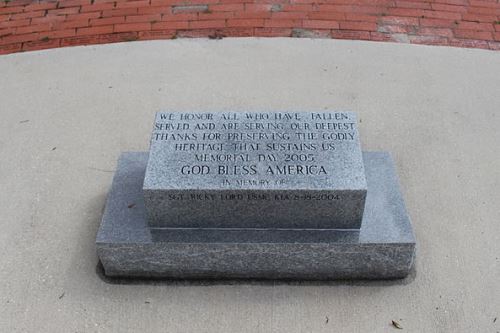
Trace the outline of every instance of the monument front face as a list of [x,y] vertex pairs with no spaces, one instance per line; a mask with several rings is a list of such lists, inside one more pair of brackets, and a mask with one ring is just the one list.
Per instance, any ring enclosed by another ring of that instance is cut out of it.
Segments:
[[269,112],[261,113],[247,112],[212,112],[173,113],[159,112],[156,116],[143,189],[149,224],[153,227],[299,228],[360,229],[367,189],[355,114],[348,112]]

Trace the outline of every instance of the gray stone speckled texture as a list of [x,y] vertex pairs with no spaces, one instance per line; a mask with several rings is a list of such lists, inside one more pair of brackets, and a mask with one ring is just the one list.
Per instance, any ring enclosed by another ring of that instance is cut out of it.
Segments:
[[386,153],[372,152],[363,154],[368,186],[368,193],[361,231],[316,230],[212,229],[151,229],[147,227],[145,210],[141,187],[148,157],[148,153],[123,153],[120,159],[97,238],[98,255],[108,276],[187,278],[226,278],[345,279],[360,278],[373,279],[402,278],[408,274],[413,263],[415,240],[410,222],[403,202],[390,156]]
[[254,228],[301,228],[360,229],[366,195],[366,183],[355,113],[340,112],[159,112],[156,116],[143,189],[149,224],[153,227]]

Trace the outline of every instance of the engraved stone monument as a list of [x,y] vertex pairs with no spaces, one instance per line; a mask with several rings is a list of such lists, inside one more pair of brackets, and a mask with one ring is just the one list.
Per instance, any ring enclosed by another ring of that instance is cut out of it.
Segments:
[[390,156],[382,152],[361,152],[355,114],[350,112],[158,112],[155,119],[149,152],[126,152],[120,157],[97,238],[97,251],[107,276],[131,277],[199,278],[343,279],[360,278],[376,279],[405,277],[412,267],[415,249],[415,240]]

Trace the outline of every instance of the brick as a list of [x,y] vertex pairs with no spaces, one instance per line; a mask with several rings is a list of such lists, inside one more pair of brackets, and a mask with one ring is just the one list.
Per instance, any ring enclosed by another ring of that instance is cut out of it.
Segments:
[[95,19],[91,19],[89,25],[90,26],[100,26],[111,25],[116,24],[125,23],[125,17],[121,16],[122,17],[112,17]]
[[[270,12],[272,9],[272,4],[246,4],[244,5],[244,9],[245,11]],[[232,6],[236,6],[238,4],[232,4]],[[239,10],[241,9],[237,9],[235,10]]]
[[457,28],[463,30],[469,30],[488,31],[494,31],[494,26],[490,23],[480,23],[463,21],[459,23]]
[[176,31],[174,30],[162,30],[160,31],[140,31],[138,34],[138,39],[141,40],[156,40],[171,39],[175,37],[176,35]]
[[275,12],[271,13],[271,18],[274,19],[303,19],[307,18],[307,13],[295,12]]
[[[5,29],[0,29],[0,37],[2,37],[14,34],[16,32],[16,28],[3,28]],[[29,32],[31,32],[30,30]]]
[[19,20],[28,19],[32,18],[41,17],[45,15],[44,11],[33,11],[33,12],[14,14],[12,14],[10,18],[12,20]]
[[114,32],[127,32],[144,31],[151,30],[151,23],[147,22],[144,22],[140,23],[132,23],[118,24],[114,25]]
[[61,15],[74,14],[79,13],[79,7],[70,7],[68,8],[56,9],[52,9],[47,11],[47,15]]
[[420,9],[413,9],[395,8],[389,8],[388,11],[389,15],[396,16],[415,17],[420,17],[424,16],[424,10]]
[[[309,4],[313,6],[313,10],[325,11],[338,12],[344,12],[342,13],[349,12],[354,12],[354,10],[352,6],[341,5],[337,5],[331,4],[327,2],[326,3],[322,3],[322,2],[318,3],[312,0],[312,1],[308,2]],[[294,3],[293,0],[292,0],[292,4]]]
[[76,29],[68,29],[64,30],[59,30],[55,31],[41,32],[39,36],[40,38],[47,37],[51,39],[56,38],[72,37],[76,35]]
[[19,6],[17,7],[0,7],[0,14],[10,14],[19,13],[23,12],[24,8],[25,7]]
[[266,19],[271,18],[271,12],[267,12],[261,11],[263,12],[251,11],[238,11],[233,13],[235,18],[254,19]]
[[[50,23],[54,24],[58,22],[61,22],[66,20],[66,17],[64,16],[47,16],[43,17],[40,17],[31,19],[31,24],[39,24]],[[28,19],[28,23],[29,25],[29,21]]]
[[384,23],[382,24],[402,25],[413,25],[418,26],[419,22],[418,18],[410,17],[387,16],[384,16],[379,18],[379,22]]
[[89,19],[83,19],[79,20],[75,20],[60,22],[54,24],[57,28],[62,29],[75,28],[88,27],[89,25]]
[[161,7],[170,6],[175,3],[179,1],[176,0],[151,0],[150,6],[151,5],[153,7]]
[[24,52],[25,51],[40,50],[45,49],[56,48],[60,46],[60,39],[54,39],[52,40],[45,40],[33,41],[24,43],[22,48]]
[[[6,4],[7,7],[12,6],[23,6],[28,5],[32,3],[32,0],[9,0]],[[5,2],[4,0],[3,2]]]
[[[6,21],[0,22],[0,28],[15,27],[26,26],[30,24],[30,19],[26,19],[24,20],[10,21]],[[35,24],[37,24],[36,22]]]
[[99,38],[98,40],[98,36],[92,35],[88,36],[76,37],[65,38],[61,39],[61,44],[60,44],[62,47],[67,46],[85,45],[94,44],[98,44]]
[[16,34],[23,34],[36,32],[47,31],[51,30],[52,24],[46,23],[44,24],[34,25],[30,25],[16,28]]
[[332,38],[339,39],[344,39],[363,40],[370,40],[370,32],[366,31],[344,30],[332,30],[331,33]]
[[256,28],[254,32],[255,36],[260,37],[290,37],[292,33],[292,29],[288,28]]
[[17,52],[21,51],[22,47],[22,43],[14,43],[16,44],[0,45],[0,55],[8,54]]
[[198,20],[217,20],[233,18],[234,17],[234,13],[232,12],[209,12],[207,13],[199,13],[198,16]]
[[4,22],[9,20],[10,18],[10,14],[6,14],[4,15],[0,15],[0,22]]
[[216,29],[194,29],[190,30],[183,30],[177,31],[177,32],[176,36],[180,38],[191,38],[208,37],[209,35],[213,35],[216,33]]
[[421,9],[431,9],[431,7],[430,3],[426,2],[406,1],[396,1],[396,7],[398,8],[402,8]]
[[377,31],[377,26],[375,23],[367,22],[340,22],[340,29],[343,30],[353,30],[372,31]]
[[[221,0],[212,2],[213,3],[227,4],[232,3],[251,3],[254,1],[252,0]],[[280,0],[270,0],[273,1],[282,1]]]
[[468,39],[489,40],[493,40],[493,36],[491,32],[483,31],[466,30],[462,30],[456,29],[454,32],[455,37],[463,39]]
[[61,0],[59,1],[58,2],[58,8],[77,7],[79,7],[85,5],[89,5],[91,4],[91,0]]
[[[294,5],[311,4],[321,3],[322,4],[324,2],[319,2],[312,0],[290,0],[290,4]],[[331,5],[329,6],[333,6],[337,7],[337,5]]]
[[419,35],[430,36],[437,36],[446,37],[450,38],[453,37],[453,33],[451,29],[447,28],[425,28],[423,27],[418,29],[418,33]]
[[15,35],[11,35],[1,38],[0,41],[0,45],[19,43],[30,41],[37,40],[39,35],[38,33],[30,33],[28,34]]
[[339,23],[334,21],[314,20],[304,20],[302,23],[302,27],[308,29],[339,29]]
[[169,30],[184,29],[188,29],[189,25],[188,21],[176,21],[172,22],[163,22],[153,23],[152,26],[152,30]]
[[113,25],[110,25],[106,26],[91,27],[83,28],[78,28],[76,32],[78,36],[94,35],[112,33],[113,31]]
[[462,16],[461,14],[456,12],[436,11],[425,10],[423,15],[427,18],[445,19],[456,20],[461,20]]
[[133,1],[117,2],[115,7],[119,9],[124,8],[136,8],[149,6],[149,0],[140,0],[138,1]]
[[161,20],[161,14],[147,14],[147,15],[127,16],[125,19],[126,22],[129,23],[152,22],[157,22]]
[[162,16],[162,21],[191,21],[196,20],[198,16],[197,15],[196,13],[182,13],[180,14],[170,15],[166,15],[166,14]]
[[136,12],[140,15],[145,14],[170,14],[172,13],[172,9],[169,5],[168,7],[144,7],[138,8],[138,12]]
[[215,32],[223,36],[230,37],[247,37],[254,36],[254,29],[252,28],[232,27],[229,27],[225,28],[219,29]]
[[[338,3],[351,4],[363,5],[378,6],[394,6],[394,1],[392,0],[337,0]],[[401,0],[404,1],[411,1],[413,2],[418,1],[422,1],[420,0]]]
[[230,19],[228,20],[227,21],[227,27],[264,27],[264,19]]
[[88,12],[86,13],[82,13],[67,15],[66,18],[67,21],[77,20],[88,19],[93,19],[102,17],[100,12]]
[[[360,14],[373,14],[375,15],[388,14],[388,9],[387,7],[369,6],[352,6],[352,12]],[[351,11],[346,11],[349,12]]]
[[373,22],[377,22],[378,20],[378,16],[371,15],[357,14],[349,13],[345,13],[345,20],[350,21],[354,21]]
[[57,2],[53,1],[54,2],[48,2],[34,3],[26,6],[24,9],[25,12],[36,11],[42,10],[53,9],[57,8]]
[[300,20],[290,20],[270,19],[266,19],[264,23],[265,27],[272,28],[298,28],[302,27],[302,21]]
[[125,16],[130,15],[135,15],[138,13],[138,9],[136,8],[121,8],[123,9],[104,10],[102,13],[102,17]]
[[496,20],[496,16],[492,15],[483,15],[477,14],[465,13],[463,14],[462,15],[462,19],[463,21],[480,22],[493,22]]
[[313,11],[314,8],[312,4],[298,4],[294,5],[290,4],[283,4],[281,8],[282,11],[289,12],[299,11],[300,12],[308,12]]
[[122,33],[105,34],[99,35],[98,38],[98,43],[101,44],[108,43],[123,42],[127,42],[134,41],[138,39],[138,33],[136,32],[120,32]]
[[468,5],[468,0],[436,0],[432,2],[452,5]]
[[[488,42],[488,43],[490,50],[498,50],[496,51],[500,50],[500,42]],[[500,38],[496,39],[499,40],[500,40]]]
[[194,29],[204,29],[217,28],[221,28],[226,26],[226,24],[225,20],[208,20],[206,21],[193,21],[189,22],[189,28]]
[[212,11],[213,12],[226,12],[241,11],[245,10],[245,5],[243,4],[224,4],[220,5],[212,4],[208,6],[208,10]]
[[392,41],[392,36],[389,34],[377,32],[370,32],[370,40],[375,41],[383,41],[388,42]]
[[98,12],[100,11],[113,9],[115,5],[112,1],[111,3],[94,4],[81,7],[80,12],[84,13],[89,12]]
[[488,42],[481,40],[468,40],[452,39],[449,44],[452,46],[455,46],[469,48],[476,48],[489,49],[489,45]]
[[433,10],[444,11],[457,12],[462,13],[467,12],[467,7],[465,6],[459,6],[443,4],[432,3],[431,6]]
[[500,9],[498,10],[493,9],[489,8],[477,7],[468,7],[468,13],[484,15],[496,15],[500,16]]
[[494,27],[495,31],[500,32],[500,24],[494,24]]
[[495,9],[500,7],[499,2],[497,1],[487,1],[473,0],[469,0],[469,4],[472,6],[479,7],[493,8]]
[[[216,4],[220,2],[218,1],[220,0],[179,0],[174,3],[174,4],[179,5],[187,5],[206,4]],[[238,0],[238,4],[239,3],[245,2],[245,1]],[[220,3],[223,3],[222,0]],[[250,1],[252,0],[248,0]]]
[[343,13],[334,12],[322,11],[315,11],[311,12],[308,12],[307,15],[309,19],[322,20],[327,20],[342,21],[346,19],[345,14]]
[[437,27],[452,28],[456,27],[456,25],[455,21],[450,20],[432,19],[421,19],[420,21],[420,25],[424,27]]

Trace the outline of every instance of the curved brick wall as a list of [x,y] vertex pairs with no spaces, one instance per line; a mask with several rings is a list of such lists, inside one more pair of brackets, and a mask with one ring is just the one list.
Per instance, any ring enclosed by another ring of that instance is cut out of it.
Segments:
[[114,0],[64,0],[60,1],[0,0],[0,54],[66,46],[94,44],[137,40],[164,39],[183,37],[204,37],[215,38],[245,36],[315,37],[383,41],[481,48],[500,50],[500,0],[298,0],[140,0],[136,1]]

